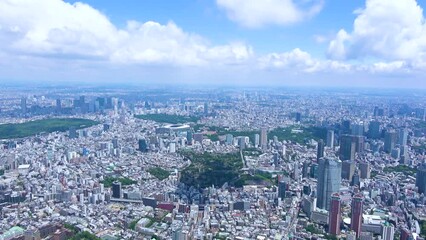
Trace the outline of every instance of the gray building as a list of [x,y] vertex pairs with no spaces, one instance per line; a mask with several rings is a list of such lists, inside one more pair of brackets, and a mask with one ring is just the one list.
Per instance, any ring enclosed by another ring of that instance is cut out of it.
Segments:
[[337,159],[328,157],[324,157],[319,160],[318,176],[317,191],[317,207],[319,208],[328,210],[330,205],[331,195],[336,192],[339,192],[340,189],[341,179],[342,162]]

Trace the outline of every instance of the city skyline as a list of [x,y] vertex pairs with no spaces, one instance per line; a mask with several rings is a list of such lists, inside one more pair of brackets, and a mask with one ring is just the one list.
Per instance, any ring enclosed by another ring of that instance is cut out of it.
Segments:
[[0,1],[0,44],[0,82],[58,82],[178,84],[272,86],[321,86],[399,88],[425,88],[422,78],[425,74],[423,54],[426,50],[425,37],[424,3],[415,0],[399,1],[369,0],[357,2],[344,3],[334,0],[322,0],[308,1],[302,4],[289,0],[248,1],[243,4],[238,0],[152,2],[154,1],[127,1],[118,3],[92,0],[79,2],[54,0],[35,1],[5,1]]

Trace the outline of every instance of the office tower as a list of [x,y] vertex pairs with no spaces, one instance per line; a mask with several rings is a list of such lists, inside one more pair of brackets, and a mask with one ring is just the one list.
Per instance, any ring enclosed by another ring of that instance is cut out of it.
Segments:
[[297,112],[295,115],[295,121],[297,122],[301,122],[301,113]]
[[351,186],[358,186],[359,188],[360,184],[360,177],[359,172],[360,171],[356,170],[352,177],[351,182]]
[[348,161],[342,161],[342,166],[341,177],[344,179],[351,181],[355,171],[355,162],[350,160],[346,160]]
[[390,153],[395,146],[396,141],[397,137],[397,134],[395,130],[391,129],[391,130],[386,131],[385,135],[384,150],[385,152]]
[[382,239],[385,240],[392,240],[394,239],[394,235],[395,231],[393,225],[389,224],[390,223],[385,223],[385,224],[382,229]]
[[209,113],[208,103],[206,103],[208,102],[204,103],[204,114],[206,115],[210,114]]
[[233,143],[233,135],[231,134],[227,134],[226,137],[226,145],[232,145]]
[[287,189],[288,191],[289,182],[290,184],[290,179],[289,179],[285,177],[285,178],[279,180],[278,187],[278,196],[282,201],[285,197]]
[[23,97],[22,99],[21,97],[21,110],[23,114],[24,112],[24,115],[27,111],[27,99]]
[[138,148],[139,146],[138,150],[142,152],[148,152],[148,144],[146,139],[140,139],[138,142]]
[[359,123],[352,124],[351,129],[351,131],[352,135],[359,136],[363,136],[364,134],[364,124],[363,122],[359,122]]
[[318,166],[319,168],[318,164],[314,163],[310,166],[310,177],[313,178],[318,178]]
[[56,102],[56,108],[57,110],[61,110],[61,106],[62,108],[61,103],[61,99],[57,99]]
[[317,149],[317,160],[321,159],[320,158],[324,157],[324,142],[321,138],[318,142]]
[[424,163],[419,166],[418,166],[416,174],[416,186],[418,189],[418,193],[421,194],[426,194],[426,163]]
[[277,152],[273,152],[273,162],[275,166],[278,166],[279,164],[279,153]]
[[425,120],[426,112],[426,110],[425,109],[417,108],[416,107],[415,112],[416,118],[418,118],[422,120]]
[[342,163],[340,160],[328,157],[324,157],[319,160],[318,174],[317,183],[317,207],[319,208],[328,210],[330,204],[331,194],[339,192],[340,188],[341,178],[341,173]]
[[260,140],[260,144],[262,149],[267,149],[268,140],[267,137],[267,129],[268,128],[265,127],[261,128]]
[[351,132],[351,128],[350,130],[351,124],[350,120],[345,120],[342,122],[341,129],[341,133],[344,134],[350,134]]
[[[186,136],[187,140],[187,144],[190,145],[192,145],[193,139],[193,134],[191,130],[188,130]],[[226,141],[228,144],[228,137]]]
[[82,108],[85,104],[85,96],[80,96],[79,101],[80,108],[81,106]]
[[363,179],[369,179],[371,174],[371,167],[369,163],[367,162],[360,162],[359,164],[360,174],[360,178]]
[[239,137],[238,139],[238,143],[240,151],[244,150],[245,148],[246,143],[245,142],[245,137]]
[[112,198],[121,198],[122,195],[121,182],[120,182],[117,181],[112,183]]
[[175,153],[176,151],[176,142],[170,142],[169,147],[169,152],[171,153]]
[[355,160],[356,144],[353,140],[352,136],[350,135],[342,135],[340,138],[340,143],[339,156],[340,160]]
[[362,219],[363,209],[363,195],[361,194],[357,194],[352,197],[351,215],[351,230],[353,230],[356,234],[357,237],[359,237],[361,232]]
[[375,139],[379,139],[381,135],[380,126],[380,122],[376,121],[371,121],[369,125],[369,129],[368,134],[370,138]]
[[402,146],[407,145],[408,135],[408,130],[405,128],[399,130],[398,144]]
[[332,148],[334,147],[334,130],[328,130],[327,133],[327,147]]
[[400,159],[399,163],[402,164],[409,164],[408,151],[408,147],[407,145],[403,145],[401,146],[400,147]]
[[260,143],[260,135],[259,134],[255,134],[254,137],[254,143],[256,148],[259,147]]
[[339,194],[340,193],[333,193],[331,199],[330,205],[329,224],[329,234],[335,235],[339,235],[340,234],[340,230],[341,210],[341,200]]
[[74,139],[72,138],[77,138],[77,132],[75,127],[70,127],[69,130],[69,135],[68,133],[69,137],[69,138]]

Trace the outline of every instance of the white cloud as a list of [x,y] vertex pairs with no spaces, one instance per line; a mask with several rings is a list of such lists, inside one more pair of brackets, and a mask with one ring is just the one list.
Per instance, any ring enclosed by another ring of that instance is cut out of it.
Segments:
[[258,62],[260,67],[263,68],[281,69],[290,70],[294,72],[303,72],[307,73],[322,72],[348,72],[352,70],[352,66],[350,64],[346,64],[342,62],[336,61],[315,59],[308,53],[297,48],[289,52],[279,53],[272,53],[265,56],[259,58]]
[[125,29],[120,29],[110,22],[106,16],[97,10],[86,4],[82,3],[69,4],[59,0],[1,0],[0,5],[0,36],[1,44],[0,48],[13,54],[48,57],[84,59],[92,58],[119,63],[129,63],[183,65],[224,64],[231,64],[240,63],[251,57],[253,53],[251,48],[243,43],[236,43],[220,46],[212,46],[208,41],[197,35],[185,32],[171,21],[164,25],[154,22],[141,23],[130,20]]
[[232,20],[246,27],[255,28],[267,25],[285,25],[297,23],[314,16],[322,10],[323,2],[322,0],[309,0],[305,1],[283,0],[216,0],[217,5],[226,11],[228,17]]
[[415,0],[366,0],[365,8],[355,11],[357,16],[354,22],[352,32],[348,33],[344,30],[340,30],[335,39],[330,42],[328,53],[330,57],[337,59],[360,59],[371,58],[382,59],[388,61],[410,61],[422,59],[426,52],[426,28],[425,19],[423,15],[423,10]]

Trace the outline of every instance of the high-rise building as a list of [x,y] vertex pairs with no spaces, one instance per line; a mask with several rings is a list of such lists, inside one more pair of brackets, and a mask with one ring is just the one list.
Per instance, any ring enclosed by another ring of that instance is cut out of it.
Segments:
[[337,159],[328,157],[324,157],[319,160],[318,176],[317,180],[317,207],[319,208],[328,210],[330,203],[331,195],[336,192],[338,193],[340,189],[341,179],[341,174],[342,162]]
[[391,130],[386,131],[385,136],[384,151],[388,153],[391,153],[392,150],[395,146],[396,141],[397,137],[397,134],[395,130],[391,129]]
[[400,129],[399,131],[398,144],[402,146],[407,145],[408,136],[408,132],[407,128],[402,128],[404,129]]
[[191,130],[188,130],[186,136],[187,134],[186,139],[187,137],[187,143],[188,145],[192,145],[193,139],[193,134]]
[[371,121],[369,125],[369,129],[368,134],[370,138],[375,139],[379,139],[381,134],[380,129],[380,122],[376,121]]
[[259,134],[255,134],[254,137],[254,144],[256,148],[259,147],[260,143],[260,135]]
[[340,193],[333,193],[331,199],[330,205],[329,224],[329,230],[328,232],[333,235],[339,235],[340,233],[341,212],[341,200],[339,194]]
[[74,139],[72,138],[77,138],[77,132],[75,127],[70,127],[69,130],[69,135],[68,133],[69,138]]
[[233,135],[231,134],[227,134],[226,137],[226,141],[225,139],[226,145],[232,145],[233,143]]
[[363,136],[364,134],[365,129],[364,124],[363,122],[357,122],[359,123],[352,124],[351,129],[351,134],[357,136]]
[[246,146],[245,137],[239,137],[238,139],[238,143],[240,151],[244,150]]
[[301,113],[299,112],[298,111],[295,115],[295,121],[297,122],[301,122]]
[[353,140],[353,139],[351,135],[342,135],[340,138],[340,143],[339,156],[340,160],[355,160],[356,144]]
[[359,164],[360,174],[360,178],[363,179],[369,179],[371,174],[371,167],[369,163],[367,162],[360,162]]
[[350,130],[351,125],[351,121],[349,120],[343,120],[341,126],[341,133],[344,134],[350,134],[351,132],[351,128]]
[[122,195],[121,182],[120,182],[117,181],[112,183],[112,198],[121,198]]
[[348,161],[342,161],[342,166],[341,177],[344,179],[351,181],[355,171],[355,162],[350,160],[346,160]]
[[352,230],[356,233],[357,237],[359,237],[361,232],[362,221],[363,209],[363,195],[361,194],[357,194],[353,196],[351,205],[351,230]]
[[27,100],[24,96],[22,99],[21,97],[21,110],[23,114],[24,112],[24,115],[27,111]]
[[61,110],[61,106],[62,108],[61,103],[61,99],[56,99],[56,108],[57,110]]
[[360,184],[360,177],[359,172],[360,171],[356,170],[352,177],[351,182],[351,184],[349,185],[354,186],[358,186],[359,188]]
[[209,114],[209,106],[207,102],[205,102],[204,105],[204,114],[207,115]]
[[424,163],[419,166],[418,166],[416,174],[416,186],[418,189],[418,193],[421,194],[426,194],[426,163]]
[[320,158],[324,157],[324,142],[321,138],[318,142],[317,149],[317,160],[321,159]]
[[382,231],[382,239],[385,240],[392,240],[394,239],[394,235],[395,231],[393,225],[392,225],[388,223],[387,223],[383,226]]
[[148,152],[148,144],[146,139],[139,139],[138,144],[138,150],[142,152]]
[[268,128],[265,127],[261,128],[260,140],[260,144],[262,149],[267,149],[268,140],[267,137],[267,129]]
[[288,191],[289,182],[290,184],[290,179],[285,177],[285,178],[280,179],[278,185],[278,197],[283,200],[285,197],[287,189]]
[[334,130],[328,130],[327,133],[327,147],[332,148],[334,147]]

